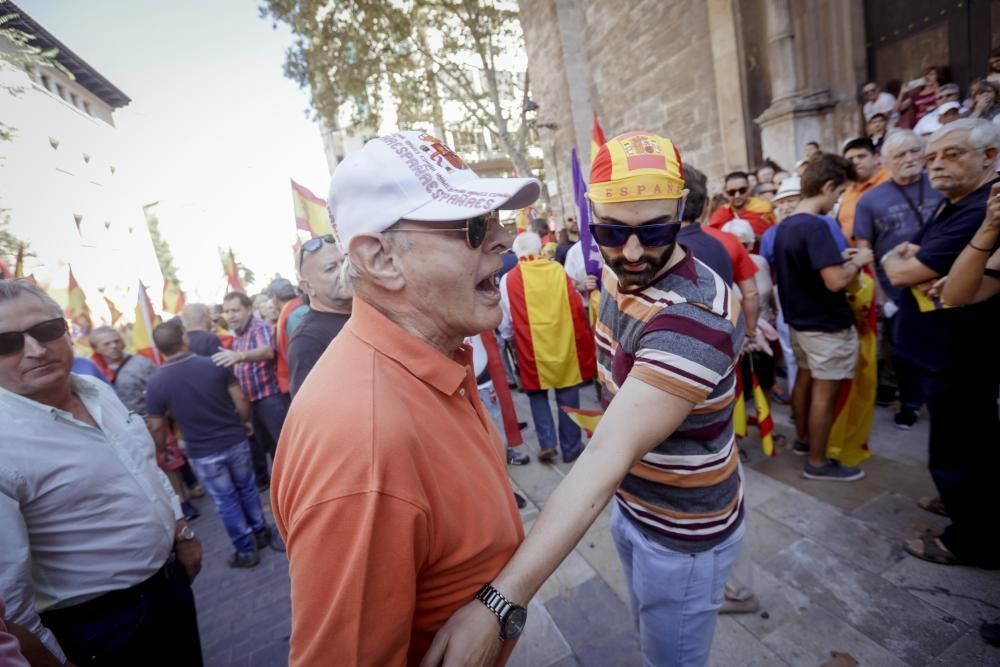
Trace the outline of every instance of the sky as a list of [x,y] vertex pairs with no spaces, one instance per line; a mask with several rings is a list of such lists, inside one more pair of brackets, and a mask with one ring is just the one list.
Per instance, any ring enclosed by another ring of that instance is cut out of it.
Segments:
[[[259,18],[255,0],[140,2],[125,0],[17,0],[22,9],[130,97],[133,102],[115,113],[114,147],[127,175],[128,198],[137,204],[161,201],[161,233],[172,249],[180,280],[190,299],[212,300],[220,298],[225,287],[217,247],[232,247],[238,260],[258,274],[251,291],[260,291],[276,272],[293,278],[293,244],[296,238],[291,198],[290,177],[325,198],[329,175],[318,126],[307,117],[308,95],[282,74],[284,55],[293,38],[284,26],[273,29],[270,21]],[[91,281],[111,281],[112,266],[90,268]]]

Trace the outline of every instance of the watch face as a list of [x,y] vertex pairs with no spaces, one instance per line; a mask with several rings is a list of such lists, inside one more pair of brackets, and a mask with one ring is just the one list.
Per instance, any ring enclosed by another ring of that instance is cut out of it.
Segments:
[[504,623],[502,637],[505,640],[513,639],[519,636],[522,632],[525,626],[527,614],[526,608],[518,607],[514,607],[507,616]]

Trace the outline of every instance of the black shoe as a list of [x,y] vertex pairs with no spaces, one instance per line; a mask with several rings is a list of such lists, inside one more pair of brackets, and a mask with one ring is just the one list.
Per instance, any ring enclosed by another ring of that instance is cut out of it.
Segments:
[[903,407],[898,411],[894,418],[894,422],[896,427],[902,430],[910,430],[918,420],[918,415],[916,411],[911,408],[907,408]]
[[516,492],[514,492],[513,495],[518,508],[519,509],[525,509],[527,502],[525,498]]
[[530,457],[524,453],[511,448],[506,448],[506,461],[508,465],[527,465],[530,461]]
[[886,386],[879,386],[877,389],[875,402],[878,407],[888,407],[893,405],[897,400],[897,391],[894,387]]
[[519,430],[523,430],[528,427],[528,423],[526,422],[519,421],[518,424]]
[[843,466],[837,461],[831,459],[821,466],[816,466],[806,463],[803,472],[803,477],[814,480],[848,482],[860,480],[864,478],[864,473],[860,468]]
[[254,533],[255,542],[258,549],[269,547],[273,550],[279,552],[286,552],[285,546],[281,539],[280,534],[272,528],[268,527],[261,531]]
[[235,552],[228,558],[227,563],[230,568],[252,568],[256,566],[260,563],[260,557],[256,550],[249,553],[243,553]]
[[200,513],[194,505],[190,501],[186,501],[180,504],[185,520],[192,521],[200,517]]
[[542,448],[540,452],[538,457],[540,461],[547,462],[551,461],[557,456],[557,450],[553,447],[548,448]]
[[793,444],[792,450],[793,454],[800,456],[805,456],[809,454],[809,447],[808,443],[803,442],[800,440],[796,439]]

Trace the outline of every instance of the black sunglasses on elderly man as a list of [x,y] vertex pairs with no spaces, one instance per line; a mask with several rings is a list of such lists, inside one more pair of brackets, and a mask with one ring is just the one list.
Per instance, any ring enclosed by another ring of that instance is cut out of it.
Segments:
[[25,330],[0,333],[0,356],[8,356],[21,352],[24,347],[26,334],[39,343],[47,343],[55,341],[67,333],[68,329],[64,318],[55,318],[38,323]]
[[482,215],[462,220],[460,225],[434,228],[410,228],[394,229],[392,231],[422,233],[440,233],[464,231],[466,243],[469,248],[474,250],[480,248],[485,240],[492,222],[499,222],[499,214],[497,210],[493,210]]

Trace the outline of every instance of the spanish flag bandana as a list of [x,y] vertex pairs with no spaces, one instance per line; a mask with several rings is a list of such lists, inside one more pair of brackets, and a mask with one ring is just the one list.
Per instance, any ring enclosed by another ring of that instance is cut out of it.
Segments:
[[588,196],[592,202],[609,203],[661,199],[681,199],[684,188],[682,158],[673,143],[667,138],[645,131],[635,131],[622,134],[607,141],[599,150],[592,164]]

